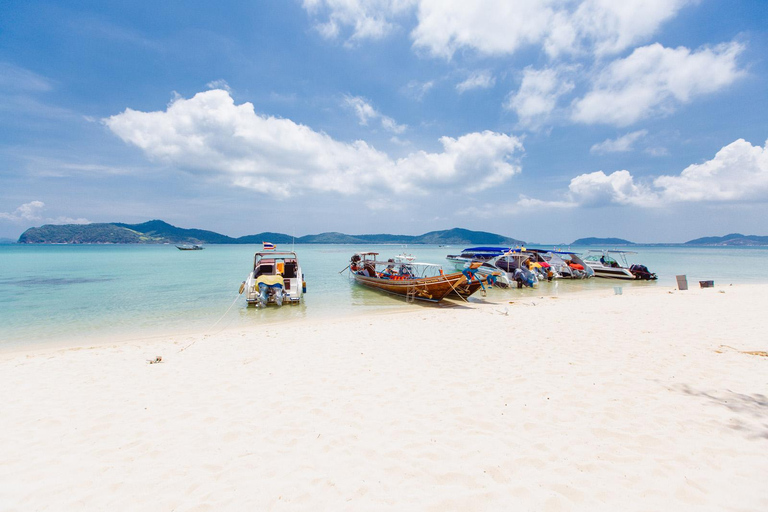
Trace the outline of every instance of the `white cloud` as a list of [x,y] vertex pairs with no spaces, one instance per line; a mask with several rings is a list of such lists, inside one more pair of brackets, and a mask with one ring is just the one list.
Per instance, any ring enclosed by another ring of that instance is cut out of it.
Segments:
[[421,101],[426,95],[435,85],[434,81],[421,82],[413,80],[408,83],[403,92],[408,96],[413,98],[417,100],[417,101]]
[[522,126],[534,128],[538,127],[548,118],[555,108],[560,97],[573,89],[574,84],[563,76],[563,71],[552,68],[538,70],[528,67],[523,71],[523,78],[519,90],[508,98],[505,108],[515,111]]
[[378,112],[364,99],[360,97],[355,97],[347,96],[344,100],[344,104],[355,111],[361,125],[367,126],[369,120],[378,117]]
[[524,0],[513,2],[506,0],[420,0],[418,11],[418,26],[411,32],[415,47],[425,49],[432,55],[438,57],[451,58],[456,51],[463,48],[473,49],[482,54],[491,55],[511,54],[524,46],[543,41],[554,13],[551,7],[552,1]]
[[569,186],[569,196],[574,202],[586,206],[605,206],[611,204],[646,206],[656,205],[657,198],[647,186],[636,184],[631,174],[625,170],[620,170],[607,175],[602,171],[595,172],[578,176],[572,179]]
[[[393,31],[397,26],[396,20],[412,10],[417,0],[304,0],[303,6],[308,13],[318,19],[315,26],[319,33],[327,39],[334,39],[340,36],[343,28],[350,27],[351,33],[348,42],[365,39],[381,39]],[[326,21],[319,22],[319,18],[326,18]]]
[[487,89],[493,87],[495,84],[495,79],[489,71],[481,71],[472,73],[466,80],[456,85],[457,92],[462,93],[470,90],[479,89]]
[[646,40],[654,34],[663,23],[673,18],[682,7],[696,0],[588,0],[580,3],[572,14],[567,14],[562,10],[558,12],[559,16],[545,43],[546,50],[551,55],[577,50],[586,46],[597,56],[602,56],[616,54]]
[[222,79],[217,79],[206,84],[207,89],[223,89],[231,93],[233,91],[229,85],[226,80]]
[[486,55],[509,55],[529,45],[539,45],[552,57],[565,53],[589,52],[599,56],[616,54],[651,37],[661,25],[675,16],[682,7],[696,0],[550,0],[434,0],[304,0],[303,7],[315,20],[318,31],[326,38],[335,39],[346,29],[351,32],[349,41],[383,38],[394,31],[411,15],[416,14],[417,24],[411,34],[414,46],[425,50],[433,56],[451,58],[457,50],[470,49]]
[[370,105],[368,101],[362,97],[350,96],[345,96],[343,105],[353,110],[357,116],[361,125],[367,126],[369,121],[378,119],[384,129],[392,133],[401,134],[407,129],[407,125],[399,125],[390,117],[383,115]]
[[719,150],[713,159],[700,164],[690,165],[677,176],[660,176],[654,180],[654,185],[663,191],[663,197],[666,202],[687,201],[753,201],[768,202],[768,140],[764,147],[754,146],[741,138]]
[[679,104],[687,103],[695,97],[717,91],[732,83],[744,73],[737,66],[736,59],[743,49],[742,45],[735,43],[722,44],[712,48],[705,47],[695,52],[683,47],[666,48],[657,43],[636,49],[628,57],[614,61],[600,73],[591,91],[586,96],[575,102],[572,117],[574,121],[591,124],[601,123],[625,126],[648,117],[672,112]]
[[601,154],[617,152],[628,152],[633,150],[635,142],[643,138],[647,135],[648,131],[644,129],[628,133],[615,139],[608,139],[600,143],[593,145],[590,149],[591,153]]
[[41,201],[31,201],[20,206],[13,212],[8,213],[0,212],[0,219],[15,222],[41,222],[47,224],[83,224],[90,223],[89,219],[81,218],[74,219],[67,217],[61,216],[54,218],[43,218],[42,212],[45,208],[45,203]]
[[0,219],[8,220],[13,222],[20,221],[32,221],[41,219],[40,213],[46,205],[41,201],[31,201],[20,206],[13,212],[8,213],[0,212]]
[[663,147],[649,147],[644,150],[644,152],[652,156],[656,157],[667,156],[669,155],[669,151],[667,148]]
[[571,201],[550,201],[533,198],[521,194],[516,202],[491,203],[487,203],[458,210],[459,215],[483,218],[497,218],[501,215],[514,215],[520,213],[530,213],[531,211],[552,210],[566,210],[578,207],[578,203]]
[[629,171],[623,170],[607,175],[601,171],[577,176],[570,181],[569,198],[579,204],[589,206],[600,206],[612,204],[652,207],[683,202],[732,202],[743,201],[768,202],[768,140],[764,147],[754,146],[741,138],[719,150],[713,159],[700,164],[691,165],[675,176],[659,176],[652,181],[652,186],[636,183]]
[[425,49],[434,56],[449,58],[458,50],[466,48],[488,55],[512,54],[528,45],[540,45],[552,57],[563,53],[588,52],[600,56],[618,53],[652,36],[663,23],[673,18],[682,7],[695,0],[599,0],[571,1],[545,0],[477,0],[470,2],[462,0],[420,0],[418,11],[418,26],[412,31],[415,46]]
[[443,151],[436,153],[418,151],[396,161],[360,140],[349,143],[337,141],[326,134],[289,120],[256,114],[251,103],[236,105],[227,91],[213,90],[199,93],[190,99],[176,99],[165,111],[143,112],[130,109],[104,120],[105,124],[124,141],[140,148],[148,157],[191,172],[226,178],[235,185],[254,189],[274,197],[285,197],[312,192],[333,192],[343,194],[367,193],[373,195],[395,192],[399,194],[424,194],[433,189],[460,185],[474,192],[497,185],[520,171],[516,158],[524,149],[517,137],[494,132],[470,133],[457,138],[441,137]]

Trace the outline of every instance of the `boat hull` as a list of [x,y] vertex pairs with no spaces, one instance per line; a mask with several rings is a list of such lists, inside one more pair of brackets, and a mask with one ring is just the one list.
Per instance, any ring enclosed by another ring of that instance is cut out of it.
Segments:
[[455,287],[448,295],[449,298],[459,296],[457,297],[465,299],[478,291],[482,286],[480,281],[476,279],[473,279],[472,282],[468,282],[463,284],[457,285]]
[[602,268],[596,267],[592,267],[595,277],[602,278],[606,278],[626,280],[635,280],[636,278],[628,269],[622,268],[618,268],[606,267]]
[[461,273],[455,273],[423,278],[396,280],[365,276],[353,273],[353,277],[358,284],[374,289],[411,299],[432,302],[439,302],[449,294],[467,283],[466,277]]

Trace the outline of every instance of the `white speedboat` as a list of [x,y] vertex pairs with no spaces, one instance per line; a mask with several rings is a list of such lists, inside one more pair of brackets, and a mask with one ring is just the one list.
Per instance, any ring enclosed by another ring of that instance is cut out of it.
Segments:
[[540,249],[527,249],[530,251],[537,252],[550,266],[551,271],[555,278],[576,279],[582,279],[594,277],[595,274],[592,268],[575,253],[568,251],[558,251],[556,250],[548,251]]
[[591,267],[597,277],[627,280],[657,280],[656,274],[652,273],[643,265],[634,264],[630,266],[627,261],[627,254],[638,254],[632,251],[604,250],[589,250],[583,259],[585,263]]
[[292,304],[299,303],[306,292],[306,284],[304,280],[304,275],[300,266],[295,252],[285,252],[265,251],[255,253],[253,270],[242,284],[239,293],[245,292],[246,301],[248,305],[254,305],[258,307],[264,307],[271,303],[280,306],[286,301]]

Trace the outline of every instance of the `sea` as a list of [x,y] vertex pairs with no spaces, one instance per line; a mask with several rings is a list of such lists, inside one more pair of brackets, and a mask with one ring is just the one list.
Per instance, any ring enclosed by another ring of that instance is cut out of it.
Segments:
[[[377,251],[383,259],[408,253],[421,262],[439,263],[450,269],[446,255],[460,253],[464,247],[380,245],[307,245],[281,246],[276,249],[296,251],[305,276],[307,291],[302,304],[264,309],[248,307],[238,289],[252,268],[254,253],[262,248],[251,245],[209,245],[202,251],[178,251],[174,245],[0,245],[0,351],[89,343],[118,343],[173,336],[214,335],[227,328],[257,329],[276,322],[297,321],[362,314],[397,308],[457,307],[457,302],[408,304],[402,299],[361,287],[351,279],[346,269],[351,255],[360,251]],[[608,293],[619,285],[623,290],[639,287],[676,287],[676,275],[685,275],[690,287],[699,287],[699,281],[714,281],[715,287],[768,281],[768,274],[760,271],[768,256],[768,247],[748,248],[669,246],[632,246],[628,261],[645,265],[659,276],[658,282],[643,282],[594,279],[579,281],[561,280],[540,284],[535,289],[491,289],[485,299],[478,294],[469,301],[502,301],[525,297],[549,296],[604,289]],[[581,254],[590,248],[570,246],[565,248]]]

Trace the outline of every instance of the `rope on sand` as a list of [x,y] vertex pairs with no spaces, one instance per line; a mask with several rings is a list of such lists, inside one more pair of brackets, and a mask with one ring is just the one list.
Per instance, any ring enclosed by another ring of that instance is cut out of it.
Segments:
[[189,344],[179,350],[179,354],[196,343],[200,339],[204,339],[212,336],[219,333],[225,329],[229,324],[226,325],[221,329],[215,333],[211,334],[210,331],[228,314],[231,309],[235,304],[240,297],[240,293],[238,293],[232,303],[216,322],[209,327],[203,334],[202,338],[198,338],[194,340]]

